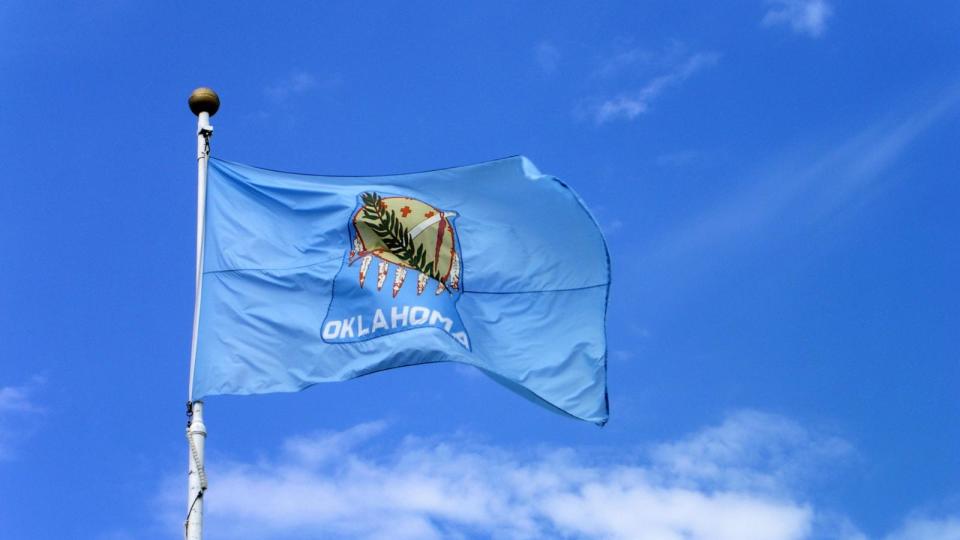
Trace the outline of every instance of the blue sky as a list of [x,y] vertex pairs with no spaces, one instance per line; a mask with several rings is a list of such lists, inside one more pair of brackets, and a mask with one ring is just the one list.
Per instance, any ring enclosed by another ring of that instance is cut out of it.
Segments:
[[608,321],[611,421],[604,429],[546,412],[464,367],[431,365],[392,371],[294,394],[208,399],[208,538],[731,538],[960,539],[960,432],[958,323],[960,119],[960,9],[955,2],[892,3],[792,0],[734,2],[506,3],[465,6],[423,2],[263,4],[114,2],[68,5],[7,1],[0,8],[0,246],[0,536],[7,538],[155,539],[178,537],[185,509],[184,409],[193,296],[194,126],[185,98],[195,86],[212,85],[223,98],[213,145],[215,156],[270,168],[330,174],[375,174],[423,170],[521,154],[573,186],[593,209],[609,241],[614,273]]

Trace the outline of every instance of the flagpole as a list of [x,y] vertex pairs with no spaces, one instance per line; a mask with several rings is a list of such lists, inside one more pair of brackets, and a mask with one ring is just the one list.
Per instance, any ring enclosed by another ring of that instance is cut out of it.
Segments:
[[202,540],[203,497],[207,484],[204,463],[204,453],[206,430],[203,418],[203,401],[194,401],[192,395],[199,323],[204,244],[207,168],[210,152],[210,140],[213,130],[208,120],[218,111],[220,100],[216,93],[208,88],[197,88],[191,93],[188,103],[191,111],[198,117],[197,130],[197,169],[198,173],[197,194],[196,260],[195,275],[195,299],[193,317],[188,398],[188,412],[187,437],[189,445],[189,458],[187,516],[185,523],[185,540]]

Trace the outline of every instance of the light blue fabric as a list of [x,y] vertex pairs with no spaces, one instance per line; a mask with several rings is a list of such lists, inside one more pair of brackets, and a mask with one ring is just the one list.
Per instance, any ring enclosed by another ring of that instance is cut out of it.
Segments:
[[[202,296],[193,396],[297,391],[319,382],[341,381],[394,367],[444,361],[462,362],[479,368],[495,380],[534,401],[575,417],[602,425],[607,421],[605,315],[609,283],[609,261],[602,234],[576,194],[558,179],[540,173],[526,157],[513,157],[475,165],[411,174],[371,177],[315,176],[271,171],[214,159],[209,166]],[[428,243],[426,256],[447,274],[430,277],[409,267],[396,295],[391,292],[402,264],[389,264],[389,252],[367,252],[370,233],[362,222],[365,207],[403,215],[410,237]],[[363,202],[368,192],[384,197],[379,206]],[[381,264],[388,268],[381,291],[376,288]],[[369,256],[364,284],[359,280],[365,256]],[[419,222],[434,226],[417,236]]]

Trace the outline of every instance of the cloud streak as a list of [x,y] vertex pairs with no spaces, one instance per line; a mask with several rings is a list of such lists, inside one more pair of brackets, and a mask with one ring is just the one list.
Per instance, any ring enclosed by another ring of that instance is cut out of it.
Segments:
[[0,387],[0,414],[5,413],[11,413],[34,412],[38,410],[36,406],[29,398],[31,388],[27,386],[8,386],[6,387]]
[[769,0],[770,7],[762,19],[762,26],[768,26],[788,25],[795,33],[817,38],[823,35],[826,29],[827,22],[834,12],[831,6],[826,0]]
[[283,102],[293,96],[304,94],[318,87],[319,83],[317,78],[309,72],[299,71],[265,88],[266,95],[271,99],[278,102]]
[[295,71],[288,76],[283,78],[264,88],[264,94],[275,105],[286,105],[295,98],[307,95],[317,91],[331,91],[342,84],[342,80],[337,74],[323,78],[318,77],[311,72],[302,71]]
[[906,520],[902,526],[892,533],[884,537],[884,540],[955,540],[960,538],[960,517],[952,516],[937,518],[912,516]]
[[[677,86],[705,68],[713,66],[718,62],[720,57],[718,53],[707,52],[690,55],[668,71],[649,80],[638,90],[622,94],[603,101],[593,109],[593,121],[598,125],[617,120],[632,120],[649,111],[652,102],[658,98],[663,92],[669,88]],[[605,74],[623,69],[624,62],[633,63],[636,59],[636,53],[629,56],[619,55],[612,63],[608,62],[601,70]]]
[[542,72],[549,75],[553,74],[556,72],[561,60],[561,54],[559,49],[553,44],[546,41],[541,41],[535,48],[534,54],[536,62]]
[[753,174],[755,178],[742,191],[698,214],[662,237],[650,250],[646,264],[652,268],[665,264],[665,260],[698,253],[700,257],[708,249],[726,249],[771,231],[777,223],[813,223],[854,202],[871,186],[875,184],[903,154],[911,144],[939,120],[955,110],[960,98],[960,89],[955,88],[921,109],[908,114],[892,115],[839,142],[829,150],[820,153],[804,151],[776,159],[774,163]]
[[35,402],[33,395],[37,387],[43,383],[43,378],[36,377],[29,383],[19,386],[10,386],[0,387],[0,460],[12,459],[19,442],[27,435],[32,432],[32,427],[26,424],[36,415],[42,412],[42,408]]

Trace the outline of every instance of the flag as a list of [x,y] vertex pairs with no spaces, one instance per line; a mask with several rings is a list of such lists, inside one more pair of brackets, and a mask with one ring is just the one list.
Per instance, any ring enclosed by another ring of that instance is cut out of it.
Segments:
[[517,156],[474,165],[409,174],[364,177],[318,176],[272,171],[215,159],[209,161],[199,325],[191,391],[194,399],[221,394],[250,394],[297,391],[320,382],[341,381],[396,367],[447,361],[470,365],[531,400],[574,417],[602,425],[607,421],[605,315],[610,279],[608,254],[598,226],[578,196],[559,179],[539,172],[529,159]]

